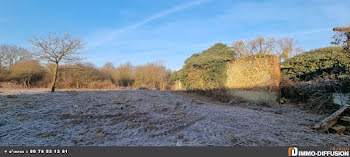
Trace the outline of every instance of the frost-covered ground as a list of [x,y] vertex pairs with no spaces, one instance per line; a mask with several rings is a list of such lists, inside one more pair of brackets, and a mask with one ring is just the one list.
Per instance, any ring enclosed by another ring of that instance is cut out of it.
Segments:
[[258,145],[267,146],[276,145],[280,146],[291,145],[325,145],[330,146],[349,145],[350,137],[345,135],[329,134],[321,134],[313,131],[311,127],[324,117],[306,113],[290,105],[283,105],[276,107],[264,107],[249,103],[226,105],[195,94],[167,91],[137,90],[60,90],[52,94],[46,89],[38,89],[22,90],[0,89],[0,145],[5,146],[20,145],[33,146],[63,146],[86,145],[121,146],[139,145],[144,146],[172,146],[179,145],[201,146],[212,145],[240,145],[251,146]]

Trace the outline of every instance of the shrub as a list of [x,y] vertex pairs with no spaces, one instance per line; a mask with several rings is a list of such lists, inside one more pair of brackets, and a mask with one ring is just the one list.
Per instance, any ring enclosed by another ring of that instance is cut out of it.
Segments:
[[11,71],[4,70],[0,70],[0,81],[3,82],[1,81],[5,81],[9,79],[11,78],[9,78],[10,72]]
[[88,84],[87,88],[92,89],[114,89],[117,87],[109,80],[102,80],[104,81],[98,80],[100,81],[94,81]]
[[226,78],[226,65],[227,61],[231,60],[236,57],[236,53],[224,44],[218,43],[208,49],[200,53],[193,54],[190,58],[186,59],[183,69],[179,72],[178,77],[182,82],[186,89],[195,90],[203,90],[218,89],[222,88],[225,82]]
[[134,75],[134,79],[135,81],[133,85],[133,87],[138,88],[145,87],[143,88],[156,89],[162,89],[160,90],[170,89],[169,81],[171,78],[171,71],[166,69],[162,64],[158,63],[149,63],[143,66],[139,66],[135,67]]
[[129,63],[127,63],[122,65],[121,65],[115,69],[112,73],[112,77],[118,87],[129,87],[133,85],[134,81],[133,75],[134,71],[134,67]]
[[105,63],[103,67],[100,70],[103,76],[102,76],[104,80],[107,80],[114,84],[115,82],[115,81],[113,77],[113,72],[115,71],[115,67],[114,66],[111,62],[106,62],[108,63]]
[[282,63],[283,66],[290,67],[289,69],[283,69],[282,74],[294,80],[299,80],[306,81],[311,80],[317,77],[319,77],[325,74],[338,74],[336,75],[343,74],[349,72],[350,65],[350,61],[348,57],[343,53],[342,54],[343,47],[325,47],[327,48],[322,48],[309,51],[289,59]]
[[21,83],[23,83],[23,86],[27,88],[30,88],[32,81],[37,81],[42,80],[44,74],[44,70],[43,68],[38,61],[31,60],[33,61],[23,61],[17,62],[12,66],[11,71],[10,78],[13,80],[15,80]]
[[323,77],[318,77],[313,80],[305,82],[306,81],[300,82],[295,82],[281,86],[281,92],[282,96],[296,103],[301,102],[305,104],[302,107],[316,113],[325,113],[330,114],[339,109],[339,105],[333,103],[333,93],[350,93],[350,81],[346,79],[347,80],[340,80],[328,75]]
[[[102,72],[91,64],[78,64],[76,65],[65,65],[60,67],[59,70],[58,77],[57,86],[61,88],[92,88],[93,86],[93,82],[97,82],[105,80],[105,78]],[[51,72],[51,77],[53,76]]]

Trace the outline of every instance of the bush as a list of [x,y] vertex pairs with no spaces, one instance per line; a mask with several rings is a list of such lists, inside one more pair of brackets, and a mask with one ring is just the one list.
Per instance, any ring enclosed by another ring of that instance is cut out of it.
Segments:
[[89,84],[87,88],[92,89],[114,89],[117,87],[109,80],[104,80],[102,81],[94,81],[90,83]]
[[11,79],[9,78],[10,72],[6,70],[0,70],[0,80],[1,82],[4,81]]
[[212,63],[220,63],[228,61],[236,57],[236,53],[228,47],[227,46],[226,44],[218,43],[214,45],[207,50],[203,51],[202,53],[198,53],[194,54],[189,58],[185,60],[185,67],[192,67],[190,66],[197,67],[201,67],[209,65]]
[[324,76],[323,78],[319,77],[311,81],[296,82],[292,83],[294,84],[281,86],[281,92],[282,96],[292,101],[293,102],[297,103],[301,102],[305,104],[304,108],[316,113],[324,113],[329,114],[334,112],[339,109],[339,105],[333,103],[333,93],[350,93],[350,80],[343,80],[335,79],[334,76]]
[[133,87],[138,88],[145,87],[143,88],[156,89],[162,89],[160,90],[170,89],[169,80],[171,80],[171,71],[166,69],[162,64],[158,63],[149,63],[143,66],[137,66],[135,69],[134,73],[134,77],[135,83],[134,81]]
[[177,77],[181,80],[183,84],[186,89],[195,90],[202,90],[219,89],[223,88],[226,78],[226,65],[227,61],[234,59],[236,55],[236,53],[224,44],[218,43],[213,46],[207,50],[206,50],[201,53],[193,54],[190,58],[186,59],[185,64],[183,68],[179,73]]
[[[93,88],[94,86],[94,82],[98,82],[106,80],[102,72],[91,64],[78,64],[76,65],[65,65],[60,67],[59,70],[58,75],[57,86],[60,88]],[[49,76],[53,76],[52,72]]]
[[309,51],[289,59],[281,64],[284,66],[289,68],[287,69],[282,69],[281,92],[282,97],[287,98],[293,102],[297,103],[301,102],[305,104],[303,107],[317,113],[331,113],[338,109],[339,105],[333,103],[333,93],[350,93],[350,83],[349,76],[350,60],[344,52],[342,47],[326,47]]
[[350,65],[350,61],[348,57],[343,53],[342,54],[343,47],[325,47],[327,48],[322,48],[309,51],[289,59],[282,63],[282,65],[290,69],[283,69],[282,74],[296,81],[306,81],[314,79],[314,78],[323,76],[325,74],[334,74],[338,75],[343,74],[349,72]]
[[14,80],[18,82],[23,83],[23,86],[27,88],[30,88],[32,81],[37,81],[42,80],[44,74],[44,70],[43,68],[38,61],[37,61],[31,60],[33,61],[24,61],[16,62],[12,67],[10,76],[11,80]]
[[102,74],[103,80],[106,80],[112,83],[113,85],[115,82],[115,81],[113,77],[113,72],[115,71],[115,67],[114,66],[111,62],[106,62],[108,63],[105,63],[103,67],[100,69],[99,69]]
[[133,85],[134,81],[133,75],[134,71],[134,67],[129,63],[128,63],[121,65],[112,72],[112,77],[116,83],[117,86],[120,87],[131,87]]

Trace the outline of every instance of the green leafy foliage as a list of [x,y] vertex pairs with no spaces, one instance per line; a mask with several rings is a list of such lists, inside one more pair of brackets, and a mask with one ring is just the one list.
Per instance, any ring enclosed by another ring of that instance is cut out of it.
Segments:
[[225,62],[232,59],[232,58],[236,57],[236,55],[233,50],[229,49],[226,44],[218,43],[214,45],[207,50],[203,51],[202,53],[198,53],[194,54],[189,58],[185,60],[185,67],[192,67],[190,66],[198,67],[202,67],[208,65],[209,65],[212,63],[220,63]]
[[190,58],[186,59],[185,64],[183,68],[177,75],[177,76],[182,82],[185,88],[192,90],[193,89],[213,89],[222,87],[226,79],[226,62],[236,57],[236,53],[224,44],[218,43],[208,49],[200,53],[193,54]]
[[321,76],[325,74],[343,74],[349,72],[350,62],[349,58],[342,52],[343,48],[341,47],[324,47],[326,48],[321,48],[309,51],[289,59],[282,63],[282,65],[289,68],[282,70],[282,74],[294,80],[301,80],[303,81],[312,80],[313,78]]

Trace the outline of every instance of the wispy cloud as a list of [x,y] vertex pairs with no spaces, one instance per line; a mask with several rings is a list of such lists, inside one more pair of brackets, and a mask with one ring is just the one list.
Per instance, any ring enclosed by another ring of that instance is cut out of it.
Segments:
[[121,28],[115,29],[109,32],[100,39],[90,44],[89,48],[94,48],[99,46],[112,40],[119,34],[130,30],[135,29],[139,27],[157,19],[162,18],[174,13],[193,7],[200,5],[205,2],[209,1],[211,0],[194,0],[196,1],[192,1],[185,3],[183,3],[174,7],[171,8],[155,14],[137,23]]

